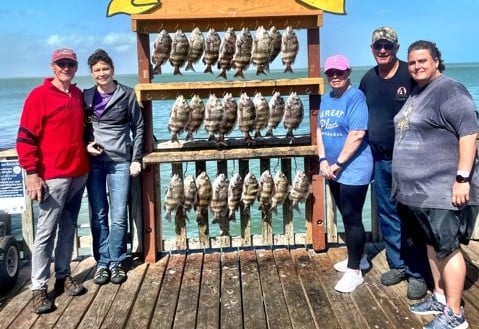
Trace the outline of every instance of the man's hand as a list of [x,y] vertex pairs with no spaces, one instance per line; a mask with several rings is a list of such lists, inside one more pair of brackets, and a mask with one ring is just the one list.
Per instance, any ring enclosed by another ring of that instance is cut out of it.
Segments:
[[36,174],[31,174],[26,176],[27,193],[28,197],[32,200],[36,200],[36,201],[40,202],[43,200],[44,194],[48,187],[47,186],[43,179]]

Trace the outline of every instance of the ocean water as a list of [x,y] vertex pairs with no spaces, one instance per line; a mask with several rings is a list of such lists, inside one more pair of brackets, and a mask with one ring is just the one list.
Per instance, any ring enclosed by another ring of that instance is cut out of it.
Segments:
[[[31,89],[44,81],[42,77],[33,78],[6,78],[0,79],[0,128],[0,149],[14,148],[19,119],[25,98]],[[472,95],[479,109],[479,63],[462,63],[460,64],[446,64],[446,70],[444,74],[463,83]],[[170,135],[167,130],[168,114],[175,100],[164,100],[160,101],[153,101],[153,125],[155,137],[161,141],[170,139]],[[165,73],[154,78],[153,82],[205,81],[214,80],[219,81],[216,75],[206,74],[197,69],[198,72],[186,72],[182,75],[174,76],[170,73]],[[295,73],[286,75],[280,71],[274,72],[263,78],[267,79],[280,78],[292,78],[303,77],[307,75],[306,69],[295,69]],[[161,199],[164,200],[164,194],[168,185],[171,169],[170,165],[162,165],[160,169],[162,192]],[[362,76],[367,71],[368,67],[353,67],[351,77],[352,84],[357,87]],[[117,75],[116,79],[120,82],[133,87],[138,83],[138,75]],[[304,209],[300,207],[301,213],[294,212],[295,231],[304,231]],[[174,223],[169,223],[162,218],[164,239],[174,238],[175,232]],[[90,76],[77,76],[74,81],[81,88],[91,87],[93,83]],[[295,134],[300,135],[309,133],[309,118],[306,114],[302,124]],[[88,207],[85,199],[80,216],[80,224],[88,224]],[[187,229],[189,238],[197,235],[196,220],[190,220]],[[207,161],[207,171],[213,181],[216,171],[216,161]],[[261,219],[252,221],[252,234],[261,234]],[[259,161],[251,160],[250,165],[251,171],[259,178]],[[185,175],[194,174],[195,168],[193,163],[186,163],[183,167]],[[273,219],[273,229],[274,233],[282,232],[282,220]],[[22,222],[14,216],[13,226],[15,235],[21,238],[21,230],[17,222]],[[370,214],[369,204],[366,205],[363,213],[367,230],[371,226],[368,222]],[[231,222],[230,233],[236,236],[240,230],[240,224],[238,220],[235,224]],[[293,172],[303,168],[302,159],[293,159]],[[232,161],[228,165],[229,175],[231,178],[233,172],[238,170],[237,163]],[[254,69],[250,68],[246,73],[246,79],[259,79],[254,73]],[[210,236],[218,235],[218,225],[210,225]],[[307,115],[309,107],[308,96],[301,96]],[[252,211],[252,218],[261,218],[256,204]],[[206,132],[202,129],[194,138],[207,138]],[[242,136],[237,127],[229,137],[237,137]],[[271,167],[273,172],[279,168],[279,164],[272,160]],[[280,127],[275,131],[275,135],[282,135],[286,132]],[[185,90],[184,94],[187,99],[195,92]],[[282,218],[281,211],[276,218]],[[271,95],[264,95],[268,100]],[[228,75],[233,76],[231,70]],[[191,212],[189,217],[194,217]],[[326,85],[326,90],[330,89]]]

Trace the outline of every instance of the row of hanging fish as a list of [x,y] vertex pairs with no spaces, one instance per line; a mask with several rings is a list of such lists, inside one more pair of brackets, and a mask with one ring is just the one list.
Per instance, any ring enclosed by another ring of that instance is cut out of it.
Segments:
[[268,30],[259,25],[254,36],[245,26],[237,34],[232,27],[226,29],[222,38],[214,28],[210,28],[205,37],[198,27],[193,30],[188,38],[184,32],[179,28],[172,38],[166,30],[162,30],[157,36],[154,42],[152,59],[153,67],[152,74],[161,74],[161,66],[169,61],[174,69],[173,75],[182,74],[180,69],[186,65],[185,71],[191,70],[195,71],[194,64],[201,60],[206,67],[204,73],[213,73],[213,68],[215,64],[220,72],[218,76],[227,79],[227,70],[236,69],[234,76],[244,78],[244,73],[251,63],[256,66],[256,74],[266,74],[269,70],[269,65],[281,54],[282,63],[285,67],[284,72],[293,72],[292,67],[299,49],[299,44],[297,36],[294,30],[291,26],[286,27],[282,34],[274,25]]
[[209,209],[213,216],[213,224],[225,220],[236,220],[235,212],[242,206],[246,214],[250,215],[250,208],[257,200],[261,211],[266,214],[277,213],[277,207],[283,204],[287,197],[291,202],[291,207],[299,212],[299,204],[305,202],[311,191],[310,179],[303,170],[298,170],[291,185],[285,174],[281,171],[277,171],[274,178],[269,170],[264,170],[259,179],[249,171],[243,179],[237,172],[229,180],[224,173],[220,173],[212,183],[206,172],[200,173],[196,178],[192,175],[186,176],[184,180],[178,174],[174,174],[171,179],[165,195],[164,208],[166,212],[165,219],[171,222],[171,215],[181,209],[187,219],[187,213],[193,209],[196,211],[198,220],[203,217],[204,213]]
[[269,102],[259,91],[252,98],[245,92],[241,93],[238,102],[230,93],[226,93],[222,99],[218,98],[215,94],[210,94],[206,103],[197,95],[193,95],[189,103],[183,95],[178,95],[170,111],[168,126],[172,142],[178,142],[178,136],[186,131],[186,141],[194,140],[193,134],[199,130],[202,124],[207,132],[209,141],[215,141],[219,144],[224,144],[225,136],[230,134],[237,124],[247,143],[253,140],[250,134],[254,133],[254,139],[262,137],[262,130],[267,129],[265,136],[273,136],[273,130],[277,128],[282,120],[287,132],[285,137],[293,138],[293,131],[299,127],[304,117],[304,107],[300,97],[293,90],[285,101],[279,92],[274,92]]

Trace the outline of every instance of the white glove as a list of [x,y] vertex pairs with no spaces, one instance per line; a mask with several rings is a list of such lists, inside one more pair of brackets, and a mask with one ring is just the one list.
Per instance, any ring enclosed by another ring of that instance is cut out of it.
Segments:
[[139,175],[139,174],[141,171],[141,166],[140,162],[134,161],[132,162],[131,163],[129,169],[130,171],[130,175],[134,177]]

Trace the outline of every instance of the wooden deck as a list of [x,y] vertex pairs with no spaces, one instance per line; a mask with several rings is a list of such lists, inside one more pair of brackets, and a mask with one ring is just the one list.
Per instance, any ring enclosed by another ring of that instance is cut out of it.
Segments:
[[[291,249],[265,249],[165,255],[159,262],[149,265],[135,260],[128,274],[129,280],[120,286],[111,284],[100,287],[93,283],[94,260],[90,257],[73,263],[72,270],[76,279],[83,281],[89,291],[80,297],[58,296],[55,301],[57,309],[52,313],[40,316],[31,312],[31,293],[29,289],[29,266],[24,267],[16,287],[1,299],[0,328],[220,328],[302,328],[306,329],[319,328],[375,328],[421,328],[431,317],[419,317],[409,312],[407,307],[410,302],[406,297],[406,282],[389,288],[379,284],[379,276],[387,268],[384,252],[378,244],[368,244],[368,253],[374,266],[365,276],[365,283],[351,294],[336,293],[333,286],[340,276],[332,267],[333,263],[345,257],[345,247],[330,248],[326,253],[316,253],[303,248]],[[464,298],[466,314],[471,328],[479,328],[479,286],[478,282],[479,242],[474,241],[464,249],[468,267],[466,287]]]

